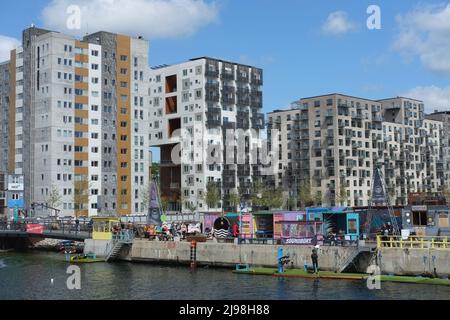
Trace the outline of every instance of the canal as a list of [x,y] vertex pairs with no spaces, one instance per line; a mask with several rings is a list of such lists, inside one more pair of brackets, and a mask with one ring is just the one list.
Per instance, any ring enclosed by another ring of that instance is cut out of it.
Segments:
[[301,300],[330,299],[347,300],[358,299],[362,300],[385,299],[430,299],[437,300],[450,299],[450,287],[440,286],[382,283],[381,290],[368,290],[364,281],[349,281],[296,279],[282,279],[260,276],[235,275],[230,270],[201,268],[194,272],[185,267],[172,267],[143,264],[120,263],[112,264],[102,263],[81,265],[81,290],[69,290],[66,284],[69,276],[66,272],[69,265],[64,260],[64,256],[54,253],[30,252],[32,253],[0,253],[0,300],[20,299],[27,300],[39,299],[44,300],[79,300],[83,299],[104,300],[167,300],[171,299],[182,300],[244,300],[248,299],[263,300]]

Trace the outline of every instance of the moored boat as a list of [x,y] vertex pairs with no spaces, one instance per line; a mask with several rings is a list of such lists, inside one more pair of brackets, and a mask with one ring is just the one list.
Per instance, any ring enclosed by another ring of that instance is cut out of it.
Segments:
[[106,260],[97,258],[95,254],[89,253],[91,254],[86,254],[78,255],[71,257],[70,258],[70,262],[73,263],[89,263],[106,262],[104,261]]

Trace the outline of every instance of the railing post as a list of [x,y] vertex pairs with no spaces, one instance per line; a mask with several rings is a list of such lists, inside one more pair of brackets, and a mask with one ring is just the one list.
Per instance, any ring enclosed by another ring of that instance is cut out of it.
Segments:
[[403,248],[403,239],[404,238],[400,237],[400,248]]
[[380,249],[381,247],[381,236],[377,235],[377,248]]

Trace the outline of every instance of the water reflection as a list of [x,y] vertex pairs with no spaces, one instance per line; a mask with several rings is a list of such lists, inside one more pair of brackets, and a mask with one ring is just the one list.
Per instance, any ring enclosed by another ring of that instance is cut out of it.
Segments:
[[[15,254],[2,255],[0,265],[6,266],[0,269],[0,299],[76,299],[101,299],[112,300],[119,299],[132,300],[155,299],[168,300],[172,299],[185,300],[224,300],[269,299],[292,300],[333,299],[450,299],[449,287],[383,283],[382,290],[368,290],[365,281],[345,281],[238,275],[226,269],[200,268],[192,272],[189,267],[170,267],[145,264],[118,263],[114,264],[101,263],[81,265],[81,290],[68,291],[66,283],[69,276],[66,272],[69,265],[64,259],[64,255],[42,253],[36,254],[32,253],[27,255]],[[50,279],[54,279],[53,286]]]

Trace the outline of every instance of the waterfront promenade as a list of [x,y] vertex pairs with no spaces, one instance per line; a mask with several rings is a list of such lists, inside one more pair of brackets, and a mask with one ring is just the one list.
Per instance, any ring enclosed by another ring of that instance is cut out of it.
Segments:
[[[359,272],[365,273],[370,263],[376,260],[383,274],[410,275],[432,274],[435,272],[443,276],[450,276],[450,250],[427,248],[417,248],[381,247],[376,251],[368,247],[355,246],[321,246],[319,252],[319,265],[321,270],[337,272],[342,272],[347,267]],[[277,258],[277,252],[279,248],[283,248],[283,253],[289,256],[291,262],[288,267],[303,269],[305,264],[311,264],[311,255],[312,247],[308,246],[286,245],[268,245],[220,243],[207,242],[197,244],[196,263],[200,266],[225,267],[233,268],[238,264],[247,264],[254,267],[261,267],[276,268],[278,263]],[[119,259],[132,262],[140,262],[156,264],[183,265],[188,266],[191,262],[191,244],[187,242],[172,242],[139,240],[134,241],[132,246],[122,251],[119,255]],[[94,252],[99,256],[105,255],[110,244],[106,241],[85,240],[85,252]]]

